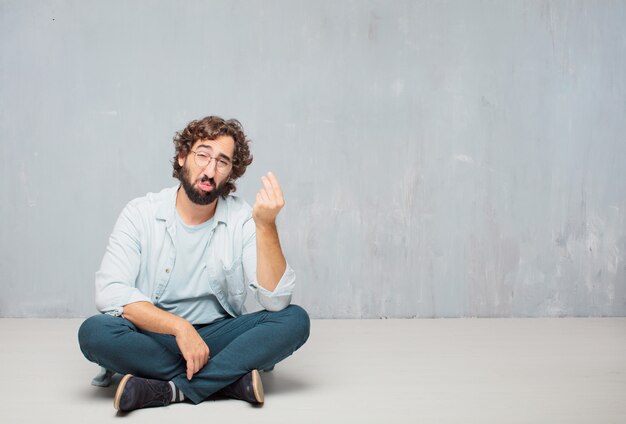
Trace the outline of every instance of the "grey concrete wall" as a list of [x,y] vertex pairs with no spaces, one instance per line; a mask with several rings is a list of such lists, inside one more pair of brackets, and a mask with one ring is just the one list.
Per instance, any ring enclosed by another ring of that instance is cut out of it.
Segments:
[[127,200],[175,183],[170,174],[171,136],[190,120],[212,113],[240,119],[254,142],[255,162],[240,184],[239,194],[252,202],[260,174],[272,169],[282,181],[288,202],[280,221],[283,246],[301,281],[295,300],[317,317],[626,316],[626,2],[616,1],[118,1],[0,1],[0,134],[2,161],[0,185],[0,316],[68,317],[93,314],[93,278],[115,219]]

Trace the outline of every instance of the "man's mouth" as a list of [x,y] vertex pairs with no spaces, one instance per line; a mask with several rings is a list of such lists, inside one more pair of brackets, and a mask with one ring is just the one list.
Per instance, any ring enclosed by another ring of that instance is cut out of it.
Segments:
[[210,192],[215,188],[213,184],[208,180],[204,179],[202,179],[198,184],[199,188],[202,190],[206,192]]

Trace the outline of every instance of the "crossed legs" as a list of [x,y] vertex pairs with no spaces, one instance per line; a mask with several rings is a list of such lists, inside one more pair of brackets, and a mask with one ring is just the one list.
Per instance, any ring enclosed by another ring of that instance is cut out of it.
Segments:
[[229,318],[204,326],[197,326],[197,330],[210,349],[210,362],[188,381],[186,377],[186,365],[173,336],[141,331],[126,319],[103,314],[88,318],[80,327],[78,336],[81,349],[87,359],[115,372],[164,381],[171,381],[194,403],[198,403],[255,369],[271,369],[274,365],[287,357],[304,344],[308,338],[310,325],[307,313],[298,305],[291,305],[278,312],[261,311],[234,318]]

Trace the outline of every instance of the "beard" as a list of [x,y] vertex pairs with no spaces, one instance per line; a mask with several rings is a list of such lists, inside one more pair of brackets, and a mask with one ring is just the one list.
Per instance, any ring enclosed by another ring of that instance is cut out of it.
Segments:
[[209,193],[196,188],[191,180],[191,179],[189,170],[185,164],[182,169],[182,174],[179,179],[184,190],[188,197],[194,204],[201,205],[208,205],[210,204],[225,194],[225,190],[224,183],[222,183],[218,186],[216,186],[214,179],[203,175],[201,179],[197,182],[208,182],[214,188]]

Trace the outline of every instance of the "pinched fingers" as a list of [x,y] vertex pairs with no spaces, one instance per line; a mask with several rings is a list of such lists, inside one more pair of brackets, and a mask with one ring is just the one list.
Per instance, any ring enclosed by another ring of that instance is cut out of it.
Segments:
[[263,187],[258,191],[257,201],[262,201],[262,206],[266,208],[282,208],[284,205],[283,193],[279,183],[275,176],[270,172],[266,175],[261,177]]
[[278,181],[274,174],[270,172],[265,176],[261,177],[263,187],[260,192],[261,192],[270,204],[269,206],[274,207],[282,207],[284,204],[284,202],[282,190]]
[[268,172],[267,177],[274,191],[276,198],[283,199],[283,194],[282,189],[276,177],[272,172]]
[[268,205],[271,201],[270,196],[264,188],[261,188],[257,194],[257,202],[261,203],[264,205]]
[[266,175],[261,177],[262,186],[256,196],[256,202],[253,208],[253,216],[257,224],[270,224],[275,221],[276,217],[284,205],[284,200],[282,190],[275,176],[270,172]]

